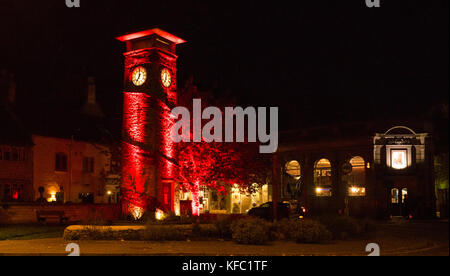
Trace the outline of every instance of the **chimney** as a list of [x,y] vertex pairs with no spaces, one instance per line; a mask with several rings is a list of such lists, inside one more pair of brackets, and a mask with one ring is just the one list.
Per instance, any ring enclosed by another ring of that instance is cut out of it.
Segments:
[[14,75],[12,74],[8,74],[7,70],[2,69],[0,73],[0,104],[3,105],[10,105],[10,106],[14,105],[15,101],[16,91],[16,85],[14,81]]
[[97,104],[96,99],[96,93],[95,78],[93,77],[88,77],[88,88],[87,99],[85,103],[81,109],[81,113],[90,116],[102,118],[104,115],[99,105]]
[[95,104],[96,102],[96,94],[95,79],[92,77],[88,77],[88,90],[87,103],[90,104]]

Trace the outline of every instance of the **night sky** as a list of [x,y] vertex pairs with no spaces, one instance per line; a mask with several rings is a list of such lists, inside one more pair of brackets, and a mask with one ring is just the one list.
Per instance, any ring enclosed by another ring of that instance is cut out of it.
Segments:
[[107,117],[107,125],[113,126],[121,123],[124,45],[114,38],[128,32],[157,27],[179,36],[188,42],[178,46],[178,88],[182,87],[191,75],[199,89],[210,91],[217,97],[234,96],[243,106],[280,106],[280,123],[283,129],[356,120],[390,119],[396,117],[416,118],[427,111],[433,104],[448,102],[448,0],[410,0],[382,1],[382,7],[369,9],[363,0],[329,1],[320,0],[300,1],[217,1],[81,0],[81,8],[66,8],[64,0],[21,1],[13,0],[0,0],[0,66],[15,74],[17,86],[17,109],[26,122],[35,127],[46,122],[43,110],[61,111],[79,108],[85,100],[88,75],[96,78],[98,101]]

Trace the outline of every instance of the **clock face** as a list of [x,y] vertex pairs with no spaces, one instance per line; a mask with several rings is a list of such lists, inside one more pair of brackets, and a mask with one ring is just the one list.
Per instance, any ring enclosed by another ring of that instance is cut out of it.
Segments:
[[172,81],[170,71],[166,68],[165,68],[161,70],[161,82],[164,87],[168,88],[171,84]]
[[141,66],[139,66],[134,69],[131,76],[133,84],[137,86],[140,86],[144,84],[147,78],[147,73],[145,68]]

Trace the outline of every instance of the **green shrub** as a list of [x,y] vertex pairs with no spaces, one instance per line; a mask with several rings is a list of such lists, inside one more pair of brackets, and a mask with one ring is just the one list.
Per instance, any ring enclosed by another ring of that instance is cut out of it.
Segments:
[[192,237],[196,239],[207,239],[220,238],[220,235],[218,230],[216,226],[212,224],[201,224],[197,223],[193,225],[192,230]]
[[276,224],[276,230],[279,234],[281,239],[287,240],[291,240],[295,241],[299,243],[323,243],[329,241],[332,237],[331,233],[327,230],[325,226],[319,222],[311,219],[295,220],[283,219]]
[[144,232],[143,237],[144,240],[159,241],[166,241],[170,240],[173,241],[186,240],[188,237],[188,233],[189,229],[185,229],[187,228],[173,225],[147,225]]
[[293,238],[293,232],[295,231],[296,227],[296,221],[285,218],[281,220],[276,222],[275,226],[275,230],[278,235],[278,239],[283,240],[292,240]]
[[332,236],[331,232],[327,230],[325,226],[319,222],[314,220],[308,219],[298,220],[294,222],[294,231],[291,236],[296,242],[301,243],[323,243],[331,240]]
[[114,233],[110,227],[105,227],[93,225],[88,225],[83,227],[83,229],[73,231],[66,229],[63,236],[65,240],[112,240],[117,238],[114,234]]
[[224,239],[230,239],[232,238],[232,234],[231,225],[233,224],[234,220],[229,217],[218,217],[217,220],[214,221],[214,225],[216,228],[218,233],[218,237]]
[[241,244],[255,244],[259,245],[267,243],[270,239],[270,223],[264,220],[260,219],[252,218],[253,219],[238,220],[232,223],[231,227],[232,235],[233,240]]
[[[89,225],[79,229],[74,229],[66,228],[64,232],[64,238],[67,240],[145,240],[158,241],[181,240],[185,240],[189,237],[191,230],[191,226],[187,225],[148,225],[144,228],[118,230],[114,230],[110,227]],[[206,230],[202,230],[202,234],[204,234]]]
[[346,239],[350,237],[359,237],[363,231],[362,227],[359,222],[355,219],[351,217],[347,216],[327,216],[319,219],[327,228],[332,234],[334,239]]
[[131,230],[117,231],[116,230],[115,236],[112,237],[112,239],[123,240],[129,240],[134,241],[139,240],[143,240],[145,231],[132,230],[130,229]]

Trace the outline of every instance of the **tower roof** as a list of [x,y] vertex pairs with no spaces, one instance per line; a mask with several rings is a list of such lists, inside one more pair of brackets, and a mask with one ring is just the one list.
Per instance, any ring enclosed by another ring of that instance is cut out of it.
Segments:
[[120,41],[125,42],[145,37],[152,35],[157,35],[164,38],[165,39],[172,42],[172,43],[177,44],[185,43],[186,41],[169,33],[158,28],[152,28],[154,29],[150,29],[120,36],[116,38]]

